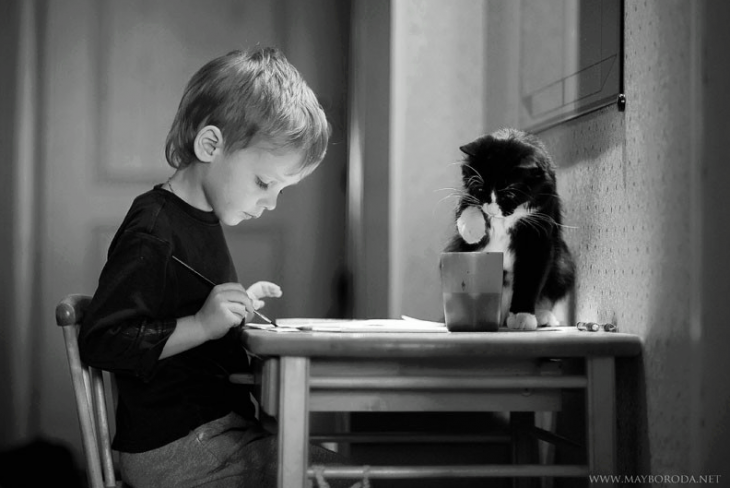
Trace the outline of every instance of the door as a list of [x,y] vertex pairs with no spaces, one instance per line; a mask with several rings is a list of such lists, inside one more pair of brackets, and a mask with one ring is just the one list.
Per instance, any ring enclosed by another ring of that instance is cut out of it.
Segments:
[[40,220],[37,224],[40,239],[38,324],[41,340],[35,352],[35,409],[30,424],[39,426],[40,434],[77,443],[78,435],[75,407],[60,330],[51,326],[55,304],[67,293],[93,293],[111,238],[134,197],[169,178],[173,171],[164,160],[164,141],[187,79],[206,61],[234,49],[260,44],[280,47],[317,93],[334,128],[328,155],[317,172],[281,196],[278,208],[261,219],[225,230],[238,272],[244,286],[261,279],[280,283],[285,296],[269,303],[263,312],[272,317],[342,315],[335,293],[345,259],[345,117],[348,22],[348,3],[337,0],[273,0],[265,1],[219,0],[202,2],[187,0],[69,0],[41,2],[40,82],[41,120],[37,135],[40,152]]

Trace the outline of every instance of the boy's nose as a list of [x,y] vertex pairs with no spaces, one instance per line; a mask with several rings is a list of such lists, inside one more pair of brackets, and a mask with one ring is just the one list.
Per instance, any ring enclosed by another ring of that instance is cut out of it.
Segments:
[[271,211],[275,209],[277,203],[278,193],[273,195],[267,196],[259,200],[259,204],[267,210]]

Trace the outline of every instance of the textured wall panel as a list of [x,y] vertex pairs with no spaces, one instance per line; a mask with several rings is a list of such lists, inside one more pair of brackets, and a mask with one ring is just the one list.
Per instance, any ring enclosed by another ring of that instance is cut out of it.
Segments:
[[579,272],[575,299],[577,320],[613,321],[622,331],[640,334],[645,341],[646,408],[640,397],[637,411],[640,430],[647,439],[637,447],[641,474],[689,473],[689,306],[690,260],[690,158],[689,133],[690,3],[681,1],[648,0],[626,2],[625,23],[625,90],[628,101],[626,113],[619,113],[613,106],[541,134],[559,165],[559,187],[566,205],[564,223],[578,228],[566,230],[567,239],[577,258]]

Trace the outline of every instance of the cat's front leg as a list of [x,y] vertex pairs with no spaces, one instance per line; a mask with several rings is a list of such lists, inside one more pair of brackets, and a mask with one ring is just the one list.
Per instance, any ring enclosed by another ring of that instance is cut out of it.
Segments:
[[521,312],[517,313],[509,312],[507,319],[506,324],[508,328],[518,330],[537,330],[537,319],[534,314]]
[[512,298],[509,312],[506,322],[507,328],[522,330],[536,330],[538,326],[538,320],[535,314],[535,306],[541,289],[545,282],[549,265],[550,249],[539,244],[532,240],[525,240],[523,235],[522,245],[516,246],[512,290]]
[[457,229],[463,240],[468,244],[477,244],[486,236],[486,221],[483,212],[477,207],[473,206],[469,206],[462,211],[457,220]]
[[549,326],[551,327],[560,325],[560,322],[556,316],[553,312],[554,305],[551,301],[546,299],[538,300],[536,307],[535,315],[537,320],[538,326]]

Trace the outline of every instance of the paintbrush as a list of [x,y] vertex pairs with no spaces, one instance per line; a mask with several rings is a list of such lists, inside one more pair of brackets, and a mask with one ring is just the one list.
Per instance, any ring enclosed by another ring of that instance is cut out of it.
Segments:
[[[189,265],[178,258],[172,254],[172,258],[184,267],[193,274],[212,287],[216,287],[215,283],[200,273]],[[253,312],[255,314],[264,321],[269,324],[275,327],[279,327],[276,323],[258,311],[254,309]]]

